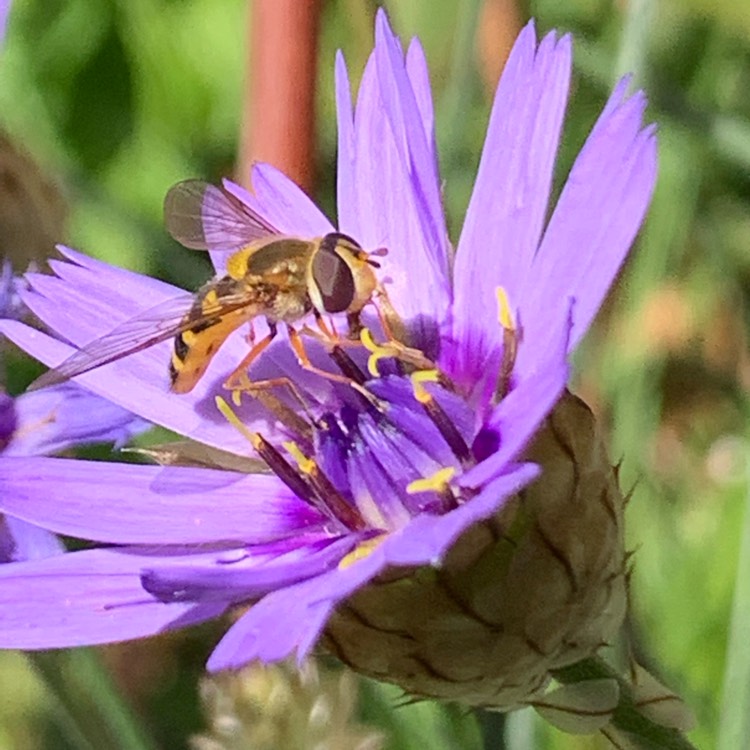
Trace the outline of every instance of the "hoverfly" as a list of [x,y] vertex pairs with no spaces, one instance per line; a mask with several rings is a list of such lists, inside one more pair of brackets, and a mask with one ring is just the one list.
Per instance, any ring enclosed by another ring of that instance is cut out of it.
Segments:
[[194,294],[169,301],[135,317],[77,351],[57,368],[49,371],[32,384],[33,389],[56,384],[173,338],[174,348],[169,367],[171,391],[184,394],[192,390],[227,337],[240,326],[262,316],[267,320],[269,333],[254,345],[227,381],[244,372],[276,336],[278,323],[287,324],[296,354],[302,362],[306,359],[299,336],[291,326],[312,312],[326,332],[321,315],[345,312],[351,331],[359,326],[359,314],[379,287],[373,269],[380,266],[371,256],[383,253],[382,249],[368,255],[356,241],[338,231],[310,240],[284,235],[244,202],[225,189],[197,180],[183,181],[169,189],[164,204],[166,229],[178,242],[191,249],[233,251],[226,263],[226,274],[213,278]]

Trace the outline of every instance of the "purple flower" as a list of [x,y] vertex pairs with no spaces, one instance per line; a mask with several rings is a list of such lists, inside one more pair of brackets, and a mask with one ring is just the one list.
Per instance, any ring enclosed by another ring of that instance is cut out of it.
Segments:
[[19,297],[18,290],[20,285],[19,280],[13,273],[12,265],[8,259],[4,259],[0,264],[0,317],[5,318],[21,318],[23,313],[23,306]]
[[[74,384],[68,383],[41,391],[26,393],[14,399],[0,389],[0,454],[3,458],[11,456],[36,456],[47,455],[80,445],[111,442],[118,447],[150,427],[146,421]],[[44,529],[11,516],[0,516],[0,562],[37,559],[61,552],[65,549],[55,535]],[[25,311],[19,297],[19,290],[23,287],[13,275],[10,262],[4,261],[0,273],[0,316],[20,319]]]
[[[15,399],[0,391],[0,461],[12,456],[22,457],[47,455],[80,445],[109,442],[119,446],[151,427],[147,422],[73,384],[65,384],[45,390],[23,394]],[[61,552],[64,548],[56,536],[45,529],[10,515],[0,516],[0,562],[37,559]]]
[[11,0],[0,0],[0,39],[4,39],[7,28],[8,18],[11,6]]
[[[339,228],[367,248],[388,247],[381,274],[394,308],[404,321],[406,342],[437,362],[437,370],[403,374],[386,343],[371,347],[370,358],[356,352],[342,365],[368,394],[300,369],[286,342],[276,342],[251,369],[251,379],[289,377],[301,393],[308,409],[292,411],[298,403],[281,392],[275,401],[244,399],[234,412],[245,433],[215,408],[222,382],[248,350],[241,332],[221,348],[205,377],[189,395],[167,395],[168,342],[80,376],[80,383],[104,398],[205,446],[217,468],[138,466],[44,458],[0,459],[0,511],[58,532],[108,545],[47,560],[8,565],[0,569],[0,646],[32,649],[91,644],[140,637],[216,617],[236,605],[254,603],[231,627],[210,658],[209,669],[234,668],[254,658],[269,661],[309,653],[335,607],[387,567],[434,565],[467,527],[494,514],[510,495],[538,476],[539,467],[522,461],[522,452],[563,391],[568,375],[567,356],[582,338],[623,261],[645,214],[656,175],[654,128],[642,126],[645,96],[626,94],[627,80],[617,86],[577,159],[549,222],[544,225],[570,77],[571,39],[550,34],[538,44],[532,23],[519,36],[498,88],[474,191],[454,258],[443,216],[427,66],[418,41],[404,54],[382,11],[377,20],[375,49],[364,72],[354,112],[343,57],[336,62],[339,139],[338,180]],[[181,290],[62,248],[66,261],[51,261],[56,277],[31,274],[23,300],[59,339],[14,321],[2,322],[0,331],[47,365],[56,366],[80,346]],[[253,196],[228,182],[227,187],[283,232],[312,238],[332,231],[332,225],[297,187],[269,165],[253,169]],[[335,371],[333,361],[321,345],[306,344],[316,365]],[[274,472],[257,474],[250,441]]]

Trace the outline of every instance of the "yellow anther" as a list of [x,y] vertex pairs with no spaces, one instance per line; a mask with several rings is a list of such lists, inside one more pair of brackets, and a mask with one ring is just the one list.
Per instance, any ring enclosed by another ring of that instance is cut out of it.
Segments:
[[420,370],[415,372],[410,375],[413,390],[416,400],[423,404],[427,403],[433,398],[429,392],[424,388],[423,383],[428,382],[432,382],[439,383],[440,379],[440,372],[436,369]]
[[233,404],[238,408],[241,404],[242,390],[238,388],[231,391],[231,396]]
[[498,303],[498,318],[502,327],[507,330],[514,331],[516,327],[514,322],[509,300],[506,290],[502,287],[498,287],[496,290],[496,294]]
[[372,538],[361,543],[353,550],[341,559],[338,565],[339,569],[344,569],[356,562],[369,556],[386,538],[387,534],[382,534]]
[[430,491],[435,492],[440,492],[445,489],[457,471],[454,467],[443,467],[429,477],[415,480],[408,485],[406,489],[408,494],[413,494]]
[[259,442],[261,436],[257,433],[252,433],[241,421],[226,401],[218,395],[215,399],[216,405],[221,414],[226,418],[229,423],[233,426],[257,449]]
[[316,462],[312,458],[306,457],[297,444],[291,440],[283,443],[284,446],[287,451],[297,463],[301,471],[305,474],[311,474],[316,470],[317,466]]

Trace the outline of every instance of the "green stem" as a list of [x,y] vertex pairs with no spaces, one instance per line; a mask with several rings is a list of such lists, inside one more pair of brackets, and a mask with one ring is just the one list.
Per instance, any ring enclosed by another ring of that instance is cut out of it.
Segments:
[[616,672],[599,658],[593,657],[570,666],[555,670],[551,673],[561,683],[570,684],[593,679],[615,679],[620,687],[620,701],[613,715],[611,723],[615,728],[627,733],[630,742],[647,750],[696,750],[695,746],[687,740],[681,732],[655,723],[642,714],[637,708],[630,685]]
[[730,750],[743,746],[743,742],[750,734],[750,642],[750,460],[748,460],[748,486],[734,596],[726,658],[717,746],[718,750]]
[[108,671],[102,664],[96,652],[90,649],[71,649],[71,650],[28,652],[27,657],[55,700],[57,719],[74,747],[113,750],[155,750],[156,745],[148,736],[117,690]]
[[643,77],[646,65],[648,38],[652,25],[655,4],[650,0],[630,0],[625,7],[625,14],[623,30],[620,36],[620,46],[614,72],[616,82],[622,75],[633,73],[636,86],[644,85]]
[[466,113],[470,103],[474,68],[475,40],[482,0],[462,0],[457,17],[457,26],[452,47],[452,55],[447,83],[440,102],[440,120],[443,125],[439,153],[452,154],[450,146],[460,141],[460,136],[466,129]]
[[477,718],[482,736],[482,744],[483,750],[509,750],[508,746],[505,740],[506,715],[498,712],[483,710],[477,710],[475,714]]

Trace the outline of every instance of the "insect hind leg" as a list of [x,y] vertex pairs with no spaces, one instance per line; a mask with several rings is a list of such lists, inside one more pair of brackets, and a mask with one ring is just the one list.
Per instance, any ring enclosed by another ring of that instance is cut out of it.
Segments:
[[271,343],[275,338],[278,332],[276,323],[268,321],[269,329],[269,333],[264,337],[255,343],[247,354],[240,363],[224,382],[223,387],[228,390],[235,391],[242,391],[252,382],[247,373],[250,366]]

